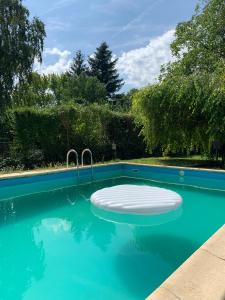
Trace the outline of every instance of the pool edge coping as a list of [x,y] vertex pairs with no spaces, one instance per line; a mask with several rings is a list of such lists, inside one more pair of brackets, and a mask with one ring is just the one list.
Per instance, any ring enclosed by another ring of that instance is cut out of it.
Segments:
[[131,162],[118,162],[121,164],[135,165],[146,166],[160,168],[162,168],[177,169],[182,170],[203,171],[210,172],[221,173],[225,173],[225,170],[210,169],[206,168],[189,167],[173,166],[156,165],[150,164],[139,163]]
[[190,299],[195,300],[212,300],[210,299],[221,300],[225,298],[225,288],[224,284],[225,272],[225,223],[202,245],[180,266],[156,289],[145,299],[148,300],[186,300]]
[[[59,172],[64,172],[73,171],[77,169],[77,167],[66,167],[62,168],[51,169],[37,170],[30,170],[12,173],[0,174],[0,180],[11,179],[41,175],[45,175],[52,174]],[[117,162],[102,164],[97,164],[93,165],[93,168],[110,166],[115,165],[136,165],[149,167],[160,168],[172,169],[185,170],[198,171],[202,171],[214,173],[221,173],[225,174],[225,170],[220,170],[201,168],[188,167],[174,166],[169,166],[157,165],[138,163],[130,162],[124,161],[126,162]],[[86,169],[90,168],[90,164],[86,166],[79,166],[79,170]]]
[[[12,173],[0,174],[0,180],[12,179],[19,178],[29,177],[41,175],[47,175],[51,174],[64,172],[75,171],[77,170],[77,167],[68,167],[70,168],[65,167],[63,168],[50,169],[38,170],[30,170]],[[93,168],[110,166],[111,165],[116,165],[121,163],[108,163],[106,164],[97,164],[93,165]],[[88,166],[79,166],[79,170],[82,170],[90,168],[90,165],[86,165]]]

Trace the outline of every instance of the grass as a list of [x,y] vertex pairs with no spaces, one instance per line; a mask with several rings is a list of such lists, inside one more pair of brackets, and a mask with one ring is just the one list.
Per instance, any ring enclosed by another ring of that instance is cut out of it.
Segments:
[[[31,169],[25,169],[25,168],[20,166],[14,167],[5,167],[2,169],[0,169],[0,174],[18,173],[24,172],[26,171],[30,172],[28,171],[48,170],[50,170],[66,168],[66,163],[52,163],[44,166],[35,166]],[[75,164],[71,163],[71,166],[75,166]]]
[[194,155],[196,156],[184,157],[151,157],[135,159],[128,160],[128,162],[138,163],[145,164],[154,165],[169,166],[190,167],[196,167],[217,169],[221,167],[220,166],[221,161],[215,162],[217,161],[210,160],[200,156]]

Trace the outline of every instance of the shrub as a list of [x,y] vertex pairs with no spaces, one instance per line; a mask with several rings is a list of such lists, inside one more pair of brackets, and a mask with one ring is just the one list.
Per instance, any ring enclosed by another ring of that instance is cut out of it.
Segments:
[[99,161],[112,159],[113,155],[111,146],[113,141],[117,144],[117,156],[120,158],[131,158],[145,155],[145,146],[142,140],[139,136],[135,128],[132,116],[128,114],[120,113],[111,111],[107,106],[101,106],[96,104],[88,105],[71,104],[58,106],[51,108],[40,108],[26,107],[13,110],[13,129],[14,135],[12,151],[16,151],[22,162],[26,167],[54,162],[61,162],[65,161],[67,151],[71,148],[75,148],[79,153],[85,148],[90,148],[94,155],[95,160]]

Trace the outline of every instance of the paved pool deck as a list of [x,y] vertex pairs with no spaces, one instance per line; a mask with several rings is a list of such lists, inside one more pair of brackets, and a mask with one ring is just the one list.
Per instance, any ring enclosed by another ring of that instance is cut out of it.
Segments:
[[207,241],[183,263],[173,274],[164,281],[162,285],[153,292],[146,300],[225,300],[225,224]]

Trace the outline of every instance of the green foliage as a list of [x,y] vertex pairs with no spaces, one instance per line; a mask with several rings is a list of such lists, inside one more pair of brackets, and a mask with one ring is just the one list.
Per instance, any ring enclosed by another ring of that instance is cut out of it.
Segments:
[[100,83],[98,79],[94,77],[90,77],[83,74],[79,76],[70,76],[67,74],[58,75],[54,74],[46,76],[36,73],[32,73],[30,80],[16,86],[15,90],[12,96],[13,107],[22,106],[29,106],[46,107],[50,107],[58,105],[71,101],[87,104],[88,103],[103,103],[106,96],[106,90],[104,84]]
[[203,71],[210,72],[214,71],[221,59],[223,60],[225,56],[225,4],[224,0],[208,0],[202,2],[202,5],[198,5],[194,14],[190,21],[184,22],[177,25],[176,32],[176,38],[171,47],[173,54],[179,58],[181,63],[182,71],[184,74],[198,73]]
[[198,75],[180,76],[176,78],[169,78],[160,83],[143,89],[134,95],[133,110],[136,120],[142,127],[142,133],[151,151],[158,147],[162,147],[163,153],[174,152],[189,152],[195,149],[199,149],[203,153],[210,153],[210,148],[213,141],[216,140],[224,141],[225,127],[225,104],[224,99],[225,95],[224,82],[224,73],[206,74]]
[[48,91],[52,94],[53,98],[53,101],[54,105],[59,105],[67,102],[71,99],[68,99],[68,93],[67,89],[68,83],[68,74],[63,74],[59,75],[55,74],[52,74],[48,75],[48,86],[49,90]]
[[203,8],[198,7],[195,14],[190,21],[179,24],[176,29],[176,38],[171,47],[174,53],[177,57],[177,61],[163,68],[161,74],[160,83],[145,88],[141,90],[134,95],[133,106],[133,111],[137,124],[141,127],[142,133],[151,152],[159,146],[164,153],[173,152],[189,152],[196,149],[202,153],[211,154],[212,145],[215,140],[221,145],[221,152],[225,141],[225,48],[224,34],[225,22],[225,2],[222,0],[209,0]]
[[22,83],[17,85],[12,95],[12,102],[14,107],[21,106],[36,106],[43,107],[48,106],[53,104],[55,100],[55,98],[53,94],[50,89],[50,77],[33,72],[30,77],[28,81]]
[[[138,131],[135,127],[133,117],[129,113],[115,112],[111,112],[107,115],[107,119],[105,120],[106,126],[106,130],[108,138],[110,142],[108,146],[109,152],[111,149],[111,145],[113,141],[117,146],[117,154],[120,159],[125,159],[138,157],[142,157],[146,155],[146,146],[142,139],[139,135]],[[105,156],[109,159],[110,157]]]
[[[121,113],[121,111],[130,111],[131,95],[115,94],[121,87],[123,83],[116,69],[117,59],[113,59],[111,51],[106,43],[102,43],[93,56],[89,60],[90,67],[88,71],[84,56],[80,50],[75,55],[69,71],[63,74],[41,75],[32,71],[34,60],[41,62],[42,58],[43,43],[45,35],[44,24],[37,18],[30,19],[29,11],[22,5],[22,0],[14,0],[10,1],[0,0],[0,132],[1,140],[5,139],[9,142],[6,150],[0,147],[1,162],[0,169],[5,169],[17,166],[24,168],[55,162],[64,162],[67,151],[73,147],[80,151],[87,147],[92,149],[96,160],[112,159],[113,155],[111,145],[113,141],[117,143],[117,153],[119,158],[127,158],[145,155],[145,146],[134,126],[133,118],[129,114]],[[112,102],[117,104],[110,108],[109,97],[114,97]]]
[[12,151],[16,156],[20,158],[21,163],[27,167],[30,167],[35,164],[40,164],[37,159],[37,154],[32,162],[31,153],[39,153],[40,159],[42,163],[57,162],[65,161],[66,152],[71,148],[75,148],[79,152],[88,147],[93,151],[95,160],[112,159],[113,155],[111,145],[114,140],[118,146],[118,157],[125,158],[136,157],[145,153],[145,146],[134,128],[133,119],[130,115],[112,112],[106,106],[94,104],[90,105],[69,104],[61,105],[51,108],[36,108],[30,107],[18,108],[13,111],[14,119],[12,123],[13,131],[15,135]]
[[65,159],[65,154],[70,148],[75,147],[80,150],[84,145],[87,138],[94,142],[97,143],[98,137],[102,137],[98,119],[92,124],[94,116],[91,112],[85,116],[85,113],[83,107],[77,106],[58,106],[51,109],[42,109],[24,108],[18,109],[14,112],[15,116],[15,136],[14,143],[18,153],[20,153],[22,162],[26,164],[27,157],[29,153],[35,150],[41,150],[44,156],[45,162],[61,161]]
[[4,109],[6,105],[10,105],[10,96],[16,82],[22,82],[28,78],[32,70],[33,64],[35,59],[41,62],[41,56],[45,34],[44,24],[36,17],[31,20],[29,16],[29,12],[22,4],[22,0],[1,0],[0,5],[0,80],[0,109]]
[[135,92],[139,91],[136,89],[132,89],[126,93],[116,94],[109,100],[109,103],[112,110],[122,112],[130,112],[132,103],[132,98],[135,93]]
[[76,101],[74,102],[83,103],[103,103],[106,98],[107,92],[104,84],[99,81],[96,77],[88,76],[84,75],[86,74],[80,74],[82,75],[76,77],[72,76],[67,78],[67,82],[65,87],[65,91],[67,99],[73,99]]
[[103,42],[96,50],[93,57],[91,56],[88,61],[89,62],[90,70],[90,75],[98,78],[100,82],[104,84],[106,88],[107,92],[107,95],[110,97],[114,95],[122,86],[123,84],[123,80],[119,78],[119,75],[116,69],[116,64],[118,59],[113,59],[112,57],[112,53],[109,48],[109,47],[106,42]]
[[68,74],[72,76],[79,76],[86,73],[87,72],[87,68],[85,62],[85,57],[79,49],[76,53],[72,63],[69,70]]

